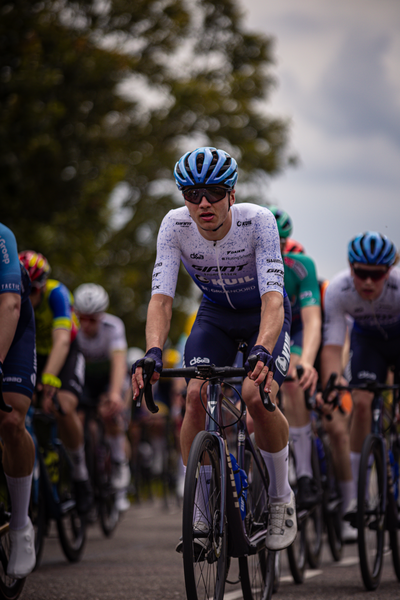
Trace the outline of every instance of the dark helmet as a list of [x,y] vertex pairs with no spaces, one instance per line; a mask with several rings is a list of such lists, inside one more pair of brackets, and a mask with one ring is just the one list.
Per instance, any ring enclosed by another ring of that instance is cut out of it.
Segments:
[[275,206],[268,206],[269,210],[273,213],[276,219],[278,227],[279,237],[282,238],[286,238],[290,236],[292,232],[293,228],[292,221],[290,217],[286,211]]

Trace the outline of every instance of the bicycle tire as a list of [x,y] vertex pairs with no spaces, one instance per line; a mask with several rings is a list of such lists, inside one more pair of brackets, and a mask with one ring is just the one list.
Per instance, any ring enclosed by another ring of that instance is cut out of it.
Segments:
[[311,569],[316,569],[320,566],[323,543],[323,534],[324,526],[323,517],[322,494],[321,473],[320,460],[316,445],[316,441],[314,438],[312,446],[311,460],[313,472],[313,477],[317,487],[320,499],[318,503],[312,510],[309,516],[306,520],[305,526],[307,561]]
[[[304,575],[307,559],[307,543],[304,526],[297,519],[297,525],[298,529],[296,538],[292,544],[287,549],[288,561],[291,574],[295,583],[300,584],[304,582]],[[289,441],[289,454],[288,458],[289,462],[289,483],[295,494],[297,493],[297,487],[296,464],[295,457],[292,444]]]
[[342,501],[341,494],[335,474],[334,469],[331,452],[329,447],[323,437],[322,440],[325,457],[325,473],[322,473],[323,498],[322,502],[323,506],[323,513],[327,534],[328,542],[332,557],[335,562],[340,562],[343,552],[343,544],[341,528],[342,527],[341,510]]
[[59,458],[59,472],[58,493],[61,511],[63,511],[63,507],[69,507],[65,511],[56,521],[60,544],[67,559],[71,562],[77,562],[81,559],[86,540],[86,523],[83,517],[79,515],[76,509],[74,498],[74,483],[71,476],[71,465],[63,445],[58,446]]
[[400,581],[400,507],[399,503],[400,499],[399,494],[400,487],[399,452],[400,447],[397,438],[392,445],[392,453],[394,457],[394,466],[392,470],[392,484],[388,490],[388,501],[387,514],[388,520],[387,527],[389,531],[389,535],[393,567],[398,581]]
[[384,489],[384,470],[386,466],[383,455],[381,439],[373,434],[369,434],[365,440],[362,449],[359,473],[357,525],[358,531],[358,546],[362,578],[365,586],[369,590],[374,590],[379,586],[383,563],[384,540],[385,532],[385,509],[383,505]]
[[[96,463],[96,485],[98,493],[98,510],[100,521],[100,525],[103,532],[106,537],[111,537],[117,526],[119,519],[119,512],[116,506],[116,493],[111,484],[112,467],[111,452],[108,444],[98,443],[103,445],[100,449],[102,453],[102,464]],[[99,452],[96,453],[98,458]]]
[[[239,571],[244,600],[269,600],[272,595],[275,579],[275,552],[269,552],[263,544],[256,554],[245,556],[239,558]],[[262,476],[252,453],[247,449],[245,457],[245,469],[248,477],[247,510],[244,522],[246,533],[250,541],[254,534],[262,528],[266,531],[268,526],[268,489],[265,485]],[[265,463],[257,448],[255,448],[260,466],[263,468],[263,476],[268,482],[268,476]],[[255,446],[254,434],[252,434],[252,441]]]
[[[227,531],[225,523],[222,529],[222,536],[219,535],[221,520],[221,497],[226,492],[221,489],[220,449],[216,438],[208,432],[200,432],[196,437],[191,448],[186,473],[183,503],[182,531],[183,549],[183,562],[186,593],[188,600],[202,600],[206,598],[223,599],[227,572]],[[199,536],[194,533],[194,523],[202,522],[208,529],[201,539],[203,548],[199,550],[198,540]]]

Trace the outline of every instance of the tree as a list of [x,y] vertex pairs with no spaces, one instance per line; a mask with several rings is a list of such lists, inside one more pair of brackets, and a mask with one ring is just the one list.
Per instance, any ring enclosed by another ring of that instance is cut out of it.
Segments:
[[[143,346],[145,317],[155,253],[156,233],[162,217],[179,199],[172,177],[173,166],[183,152],[203,144],[224,148],[239,161],[241,183],[259,174],[275,175],[293,161],[287,154],[288,123],[266,115],[265,108],[273,82],[269,72],[271,61],[271,39],[244,29],[243,18],[234,0],[111,0],[105,3],[98,0],[50,0],[34,3],[28,0],[16,0],[3,5],[0,23],[0,66],[2,82],[0,96],[0,192],[2,200],[2,221],[14,230],[21,250],[29,247],[42,251],[53,266],[53,273],[71,288],[87,280],[103,284],[110,293],[112,309],[126,321],[129,344]],[[176,342],[187,309],[190,281],[184,275],[179,280],[171,339]]]

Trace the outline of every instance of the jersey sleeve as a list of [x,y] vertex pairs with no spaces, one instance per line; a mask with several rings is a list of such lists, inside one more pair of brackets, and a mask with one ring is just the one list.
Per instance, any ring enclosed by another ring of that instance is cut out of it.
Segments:
[[280,248],[280,241],[275,216],[267,209],[260,209],[260,213],[257,217],[257,226],[255,230],[255,246],[257,274],[260,296],[263,296],[266,292],[275,291],[284,294],[284,276],[283,263]]
[[114,324],[113,335],[110,344],[110,352],[119,351],[123,351],[127,349],[127,343],[125,330],[125,326],[122,320],[118,318],[114,318]]
[[3,224],[0,223],[0,294],[7,293],[15,293],[21,295],[21,271],[17,247],[16,239],[12,231]]
[[341,286],[338,281],[333,280],[328,286],[325,293],[324,304],[323,345],[332,345],[343,346],[345,339],[347,327],[346,317],[346,313],[340,301]]
[[174,298],[181,259],[181,251],[173,224],[173,219],[170,211],[164,218],[161,224],[157,240],[157,255],[152,277],[152,295],[157,294],[163,294]]
[[59,284],[51,290],[48,300],[49,306],[53,314],[52,329],[65,329],[71,332],[72,326],[72,309],[70,295],[69,291],[63,284]]
[[299,289],[299,296],[300,308],[304,308],[310,306],[320,306],[321,304],[319,283],[318,282],[315,264],[311,258],[307,256],[302,256],[301,259],[306,273],[304,278],[300,280]]

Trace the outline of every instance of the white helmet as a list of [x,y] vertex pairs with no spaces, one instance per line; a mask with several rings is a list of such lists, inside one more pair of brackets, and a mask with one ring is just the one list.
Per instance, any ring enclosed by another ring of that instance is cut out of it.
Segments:
[[106,310],[109,304],[109,297],[105,289],[100,285],[92,283],[87,283],[79,286],[74,293],[75,307],[76,311],[82,314],[93,314],[103,312]]

